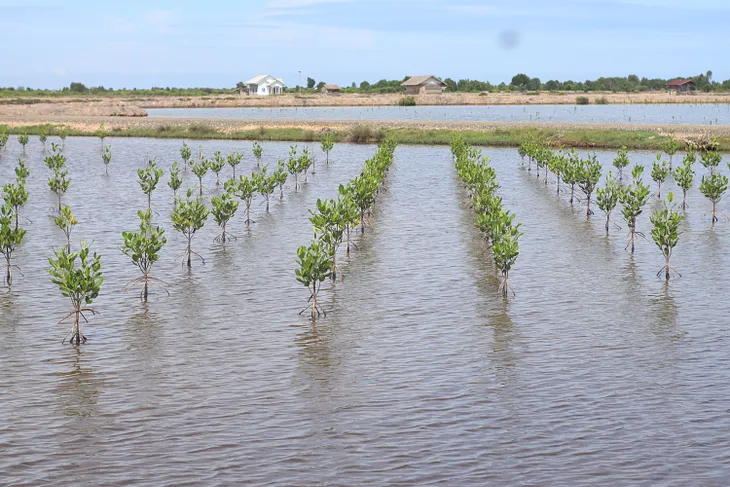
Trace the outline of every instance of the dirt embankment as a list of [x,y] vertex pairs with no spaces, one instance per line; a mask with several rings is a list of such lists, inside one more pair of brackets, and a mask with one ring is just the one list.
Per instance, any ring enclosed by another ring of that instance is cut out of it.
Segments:
[[[401,94],[341,94],[337,95],[311,94],[304,95],[290,94],[266,97],[228,94],[195,97],[173,96],[151,97],[98,97],[88,96],[33,99],[0,99],[0,118],[51,115],[88,116],[145,116],[144,108],[193,108],[282,107],[345,106],[363,107],[370,106],[394,106],[405,96]],[[448,93],[440,95],[415,95],[416,105],[454,106],[459,105],[527,105],[548,104],[575,105],[577,96],[586,96],[591,104],[596,104],[597,100],[611,104],[633,104],[672,103],[687,104],[710,103],[730,103],[730,94],[711,94],[677,95],[665,93],[642,93],[638,94],[618,93],[540,93]]]

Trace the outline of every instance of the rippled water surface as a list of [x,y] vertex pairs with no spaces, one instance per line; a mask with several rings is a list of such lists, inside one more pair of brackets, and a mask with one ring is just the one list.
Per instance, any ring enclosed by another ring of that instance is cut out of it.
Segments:
[[[79,348],[60,344],[68,326],[55,323],[70,307],[49,282],[45,257],[65,239],[48,218],[55,200],[45,185],[48,174],[39,142],[34,138],[28,149],[31,200],[22,213],[33,222],[16,260],[26,274],[0,295],[0,483],[10,485],[467,485],[727,485],[730,481],[730,348],[728,318],[730,225],[723,221],[711,230],[707,203],[694,188],[673,263],[684,276],[666,286],[655,275],[664,262],[653,242],[641,241],[633,257],[624,251],[626,229],[605,236],[600,214],[587,221],[581,203],[571,209],[566,197],[522,166],[514,149],[487,149],[499,176],[505,203],[523,223],[521,254],[511,276],[518,298],[503,303],[487,247],[480,242],[447,148],[401,146],[374,213],[372,229],[355,239],[359,248],[344,262],[345,281],[324,286],[321,303],[328,314],[313,328],[299,313],[309,294],[293,277],[295,249],[312,238],[307,212],[318,198],[334,197],[338,185],[357,175],[375,147],[337,144],[329,167],[322,164],[299,192],[287,187],[283,201],[275,200],[268,215],[256,202],[253,226],[247,231],[240,213],[228,228],[240,238],[224,247],[212,242],[217,230],[212,219],[194,239],[193,248],[208,260],[188,271],[172,260],[185,244],[170,226],[171,191],[163,184],[154,194],[155,221],[168,230],[168,243],[154,272],[169,283],[170,297],[156,296],[146,305],[119,290],[138,274],[120,251],[121,231],[136,229],[136,211],[147,202],[137,184],[135,170],[155,155],[167,172],[182,142],[170,140],[107,139],[115,151],[110,176],[104,177],[98,138],[68,138],[65,143],[72,185],[65,199],[80,220],[72,238],[89,240],[103,256],[104,288],[94,307],[102,313],[81,327],[90,341]],[[203,142],[205,152],[243,150],[247,155],[238,173],[248,173],[255,167],[248,142]],[[21,146],[12,138],[0,161],[0,183],[9,180]],[[265,143],[264,159],[272,163],[288,154],[288,144]],[[206,176],[207,199],[215,193],[215,177]],[[633,161],[649,164],[653,154],[633,153]],[[649,224],[645,213],[638,226],[648,234]],[[598,153],[599,159],[609,164],[614,154]]]
[[390,107],[318,107],[280,108],[204,108],[182,109],[146,109],[150,117],[211,118],[278,120],[356,120],[371,121],[400,120],[466,122],[541,122],[675,124],[701,124],[730,125],[730,104],[644,104],[638,105],[593,105],[587,106],[565,105],[546,105],[442,106]]

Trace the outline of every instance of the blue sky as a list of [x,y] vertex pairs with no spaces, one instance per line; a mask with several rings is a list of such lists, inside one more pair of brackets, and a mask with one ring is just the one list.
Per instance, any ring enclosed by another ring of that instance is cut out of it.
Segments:
[[730,37],[730,2],[724,0],[306,0],[138,1],[106,2],[79,0],[0,0],[0,40],[5,48],[0,51],[0,86],[64,87],[72,81],[117,88],[161,86],[229,86],[264,72],[283,78],[289,86],[297,85],[298,75],[341,85],[419,74],[508,82],[518,71],[545,80],[581,80],[632,74],[650,77],[668,77],[697,74],[712,70],[716,80],[730,78],[726,60]]

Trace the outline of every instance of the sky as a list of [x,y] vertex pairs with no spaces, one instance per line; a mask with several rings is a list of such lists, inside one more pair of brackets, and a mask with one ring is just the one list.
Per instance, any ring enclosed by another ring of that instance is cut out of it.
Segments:
[[58,89],[74,81],[88,85],[118,88],[181,87],[229,87],[263,73],[283,78],[288,87],[306,83],[306,78],[344,85],[382,79],[400,79],[407,75],[432,74],[444,78],[507,82],[519,71],[540,79],[583,80],[606,76],[674,77],[696,75],[712,69],[715,81],[730,78],[726,49],[730,46],[730,2],[726,0],[243,0],[178,1],[0,0],[0,86],[23,86]]

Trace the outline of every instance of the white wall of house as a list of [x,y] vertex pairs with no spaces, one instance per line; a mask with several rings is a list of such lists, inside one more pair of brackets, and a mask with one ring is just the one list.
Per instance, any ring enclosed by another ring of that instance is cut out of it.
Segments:
[[256,83],[249,83],[247,86],[251,95],[265,96],[281,94],[285,86],[284,83],[273,77],[269,76]]

